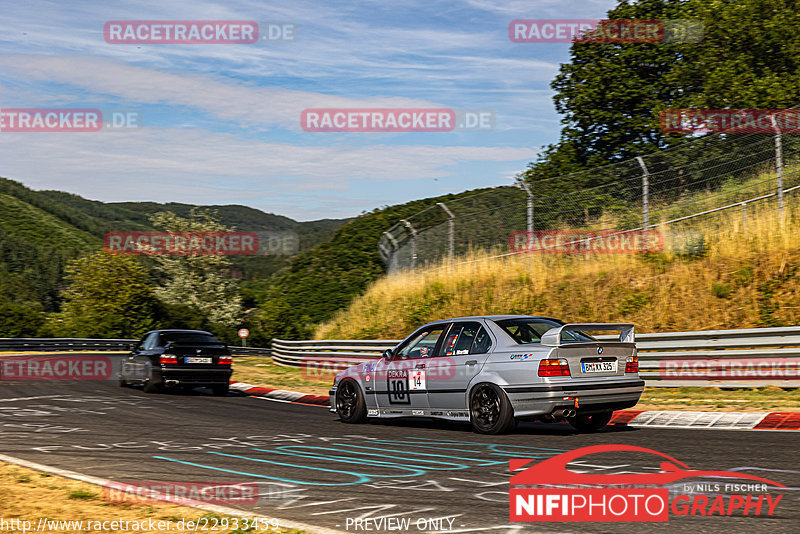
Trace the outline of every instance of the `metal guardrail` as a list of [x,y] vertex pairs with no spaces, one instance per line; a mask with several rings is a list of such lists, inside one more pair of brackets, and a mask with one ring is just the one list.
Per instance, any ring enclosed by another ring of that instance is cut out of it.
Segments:
[[403,340],[313,340],[293,341],[277,339],[272,339],[272,359],[276,364],[286,366],[302,366],[304,362],[330,363],[337,367],[341,367],[378,359],[383,351],[394,347]]
[[[139,340],[135,339],[103,339],[81,338],[0,338],[0,351],[39,352],[64,351],[130,351]],[[272,353],[270,348],[244,347],[229,345],[229,349],[234,356],[268,356]]]
[[26,352],[35,351],[83,351],[87,350],[96,351],[130,351],[139,340],[131,339],[102,339],[80,338],[0,338],[0,351],[22,351]]
[[[800,326],[785,327],[636,334],[636,342],[640,363],[640,374],[648,386],[675,387],[696,387],[707,386],[730,387],[760,387],[774,385],[785,387],[800,387]],[[384,350],[396,346],[401,340],[315,340],[293,341],[272,339],[273,361],[280,366],[302,366],[306,361],[336,369],[355,364],[378,359]],[[614,340],[616,336],[595,336],[600,340]]]

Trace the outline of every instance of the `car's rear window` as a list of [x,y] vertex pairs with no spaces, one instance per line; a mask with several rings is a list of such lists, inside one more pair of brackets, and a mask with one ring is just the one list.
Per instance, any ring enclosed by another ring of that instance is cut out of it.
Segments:
[[187,333],[178,332],[173,333],[161,333],[161,346],[165,345],[170,342],[181,343],[210,344],[222,344],[219,340],[212,335],[208,334],[185,332]]
[[[549,319],[539,318],[517,318],[497,321],[495,322],[519,344],[539,343],[543,334],[553,328],[557,328],[564,325],[562,322]],[[567,342],[574,341],[572,342],[594,341],[594,338],[582,332],[576,331],[566,331],[562,333],[562,341]]]

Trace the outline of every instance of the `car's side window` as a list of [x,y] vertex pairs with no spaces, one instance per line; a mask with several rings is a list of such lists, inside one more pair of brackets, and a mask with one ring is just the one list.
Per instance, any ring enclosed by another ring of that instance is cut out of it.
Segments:
[[487,331],[483,328],[482,326],[476,335],[469,354],[484,354],[488,352],[491,347],[492,343],[491,339]]
[[463,323],[455,323],[449,331],[442,346],[438,352],[438,356],[446,356],[463,355],[473,353],[471,350],[481,332],[485,332],[480,324],[476,322],[467,322]]
[[419,333],[404,346],[400,348],[394,358],[406,359],[407,358],[423,358],[432,356],[436,347],[436,345],[445,327],[436,325],[438,326],[427,329]]

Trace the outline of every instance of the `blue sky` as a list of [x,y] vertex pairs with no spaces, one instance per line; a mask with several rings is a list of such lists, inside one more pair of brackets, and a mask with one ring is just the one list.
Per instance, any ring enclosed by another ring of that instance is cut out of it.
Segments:
[[[274,2],[181,0],[170,2],[6,2],[0,20],[0,108],[88,107],[139,112],[141,126],[136,129],[87,133],[0,133],[0,175],[20,181],[35,189],[59,189],[102,201],[172,201],[202,204],[242,204],[302,220],[352,216],[374,208],[466,189],[507,184],[536,157],[539,147],[557,141],[560,128],[549,85],[560,63],[568,61],[569,44],[516,44],[507,37],[508,22],[515,19],[599,19],[616,3],[612,0],[556,1],[427,0],[338,2],[294,0]],[[302,131],[299,120],[303,108],[362,108],[435,107],[494,112],[497,126],[491,131],[431,133],[326,133]],[[296,24],[295,41],[251,44],[119,45],[105,43],[102,30],[108,20],[247,20]]]

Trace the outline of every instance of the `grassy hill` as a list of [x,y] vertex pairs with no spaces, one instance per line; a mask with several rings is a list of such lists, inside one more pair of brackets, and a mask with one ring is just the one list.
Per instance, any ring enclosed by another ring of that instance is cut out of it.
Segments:
[[345,309],[315,330],[318,339],[401,338],[425,322],[453,316],[516,313],[554,316],[570,322],[633,322],[642,332],[780,326],[800,324],[800,246],[795,237],[800,224],[800,197],[788,196],[785,216],[779,219],[774,202],[760,206],[749,206],[746,224],[738,208],[699,222],[655,228],[665,233],[666,250],[657,254],[616,254],[586,255],[524,254],[501,258],[474,255],[452,265],[444,263],[432,269],[403,272],[379,279]]
[[385,275],[386,269],[378,254],[378,242],[383,232],[398,222],[440,202],[448,202],[474,194],[478,191],[488,191],[482,198],[484,202],[490,203],[505,195],[505,191],[488,188],[409,202],[404,204],[377,209],[353,219],[338,229],[331,240],[291,258],[288,266],[269,279],[249,286],[250,302],[259,309],[250,319],[251,330],[259,332],[267,339],[274,337],[298,339],[310,336],[318,324],[329,319],[339,310],[346,307],[373,283]]

